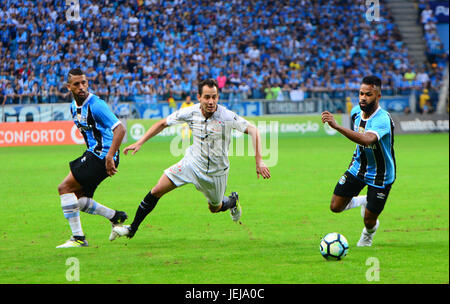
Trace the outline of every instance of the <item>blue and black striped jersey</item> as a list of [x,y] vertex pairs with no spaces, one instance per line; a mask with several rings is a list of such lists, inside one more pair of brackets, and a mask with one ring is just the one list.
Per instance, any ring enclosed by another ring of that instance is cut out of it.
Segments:
[[[90,93],[80,108],[76,103],[74,99],[71,105],[71,111],[74,122],[84,138],[88,150],[101,159],[104,159],[108,152],[112,143],[113,137],[113,129],[120,124],[120,120],[116,117],[105,102],[97,96]],[[116,160],[119,153],[118,150],[114,156],[114,160]]]
[[348,171],[356,177],[362,180],[367,184],[375,187],[382,188],[394,182],[396,177],[396,165],[394,151],[394,124],[389,113],[379,107],[368,119],[363,119],[361,109],[358,106],[351,111],[352,121],[352,127],[354,131],[361,133],[371,132],[377,135],[378,140],[373,144],[367,147],[357,145],[351,162]]

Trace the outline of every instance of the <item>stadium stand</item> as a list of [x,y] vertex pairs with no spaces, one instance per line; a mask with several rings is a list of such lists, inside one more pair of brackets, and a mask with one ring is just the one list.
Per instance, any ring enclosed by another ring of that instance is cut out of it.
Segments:
[[[207,77],[220,78],[222,97],[229,100],[251,99],[295,100],[327,94],[331,98],[344,98],[357,88],[362,75],[375,74],[383,78],[385,95],[409,95],[412,89],[420,91],[425,87],[438,88],[442,77],[432,66],[413,64],[401,35],[388,9],[381,2],[382,21],[374,23],[366,20],[365,0],[292,0],[272,1],[254,0],[208,1],[204,0],[190,1],[176,0],[170,1],[148,0],[98,1],[80,0],[79,18],[68,19],[65,1],[49,0],[37,1],[21,1],[5,0],[0,2],[0,104],[69,102],[71,97],[64,85],[66,74],[72,67],[82,67],[87,73],[92,91],[109,101],[133,101],[135,96],[144,96],[149,103],[169,99],[182,100],[188,95],[195,97],[197,80]],[[436,54],[435,37],[425,30],[430,55],[448,60],[448,52]]]
[[[424,0],[419,0],[417,4],[418,10],[418,14],[417,23],[421,25],[423,30],[423,36],[425,41],[426,49],[427,64],[429,68],[427,74],[425,68],[421,68],[421,74],[417,77],[425,77],[428,82],[428,86],[424,89],[430,92],[430,104],[432,111],[436,110],[438,101],[439,88],[445,75],[445,71],[448,66],[448,45],[446,50],[439,34],[437,30],[439,25],[436,17],[430,5],[430,1]],[[448,22],[445,26],[447,27],[447,31],[446,35],[448,38]],[[421,92],[417,92],[417,94],[424,94]]]

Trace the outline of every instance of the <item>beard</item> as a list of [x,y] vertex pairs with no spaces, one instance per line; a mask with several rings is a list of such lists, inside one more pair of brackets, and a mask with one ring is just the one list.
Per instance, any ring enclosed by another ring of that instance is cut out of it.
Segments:
[[75,96],[79,99],[85,99],[88,95],[87,91],[83,90],[81,91],[79,91],[78,94],[74,93],[73,92],[74,96]]
[[72,91],[72,94],[74,98],[77,102],[79,104],[83,103],[84,101],[88,96],[88,92],[83,90],[84,91],[80,92],[82,94],[77,94]]
[[367,113],[369,113],[373,112],[375,105],[375,103],[373,102],[371,103],[366,103],[364,106],[360,104],[360,106],[361,110]]

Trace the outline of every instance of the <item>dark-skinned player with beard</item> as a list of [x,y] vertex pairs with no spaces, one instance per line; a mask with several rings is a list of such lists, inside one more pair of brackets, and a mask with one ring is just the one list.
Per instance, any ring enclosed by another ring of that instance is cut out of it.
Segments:
[[[378,218],[384,208],[392,185],[396,177],[396,165],[394,151],[394,125],[389,113],[380,107],[379,103],[381,96],[381,79],[376,76],[368,76],[363,78],[359,92],[359,105],[351,111],[352,130],[337,124],[332,114],[326,110],[322,114],[322,121],[349,139],[357,144],[350,164],[347,170],[340,178],[334,190],[330,206],[331,211],[337,213],[357,207],[361,207],[361,214],[364,219],[364,227],[359,241],[356,246],[371,246],[375,234],[380,223]],[[359,195],[360,191],[367,185],[367,195]]]

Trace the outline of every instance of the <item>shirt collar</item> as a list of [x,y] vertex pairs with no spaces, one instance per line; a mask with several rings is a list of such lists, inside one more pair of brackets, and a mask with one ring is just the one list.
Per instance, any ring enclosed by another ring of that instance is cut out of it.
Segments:
[[361,119],[364,121],[366,121],[373,117],[381,108],[379,105],[378,107],[369,117],[365,119],[365,117],[364,119],[361,111]]

